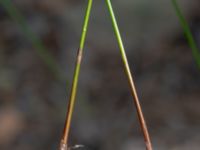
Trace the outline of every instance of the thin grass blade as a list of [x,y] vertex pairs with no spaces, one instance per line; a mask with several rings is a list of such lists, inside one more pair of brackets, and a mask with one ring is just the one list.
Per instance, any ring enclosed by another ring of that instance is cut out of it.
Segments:
[[60,70],[57,63],[55,61],[53,57],[51,56],[46,48],[36,35],[32,32],[30,28],[27,24],[24,17],[23,16],[19,11],[13,4],[10,0],[0,0],[0,2],[7,12],[11,17],[14,21],[18,23],[21,29],[25,35],[27,39],[29,39],[33,46],[34,46],[37,53],[42,60],[47,66],[52,73],[56,76],[56,78],[60,79],[62,78],[61,75]]
[[188,42],[191,49],[192,49],[192,53],[198,68],[200,69],[200,52],[198,47],[195,41],[189,26],[179,6],[177,2],[177,0],[172,0],[172,3],[176,12],[176,14],[178,17],[181,25],[183,29]]

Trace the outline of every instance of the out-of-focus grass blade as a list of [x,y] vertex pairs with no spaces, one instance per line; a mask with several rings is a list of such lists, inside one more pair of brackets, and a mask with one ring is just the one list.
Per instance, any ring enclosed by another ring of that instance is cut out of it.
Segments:
[[48,51],[36,35],[32,32],[30,28],[27,24],[24,17],[22,15],[18,10],[12,3],[10,0],[0,0],[0,2],[3,6],[7,12],[11,17],[14,20],[18,23],[21,29],[25,35],[27,39],[31,40],[30,41],[33,45],[34,46],[37,53],[50,70],[55,76],[57,79],[61,79],[61,75],[60,70],[57,63],[56,62],[53,58],[49,53]]
[[200,69],[200,52],[196,43],[193,37],[192,33],[188,24],[186,20],[181,11],[177,2],[177,0],[172,0],[172,3],[175,9],[177,15],[180,21],[180,22],[185,34],[188,41],[189,45],[190,46],[192,50],[193,56],[199,69]]

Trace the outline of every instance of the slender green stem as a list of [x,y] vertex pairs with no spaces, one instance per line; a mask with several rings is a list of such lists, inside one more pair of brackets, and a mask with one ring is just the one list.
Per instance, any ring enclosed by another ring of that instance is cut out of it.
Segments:
[[176,13],[178,17],[182,27],[184,31],[185,35],[192,50],[193,56],[199,69],[200,69],[200,52],[193,37],[192,33],[188,24],[184,16],[183,17],[183,13],[181,11],[181,9],[180,9],[176,0],[172,0],[172,3],[175,9]]
[[23,16],[19,11],[13,4],[10,0],[0,0],[0,2],[5,9],[12,18],[14,20],[20,25],[21,29],[25,35],[27,39],[29,39],[35,48],[37,53],[43,61],[48,67],[51,71],[56,77],[56,78],[60,79],[62,78],[60,72],[59,68],[57,64],[53,58],[49,53],[45,46],[43,44],[31,30],[30,28],[25,21],[24,17]]
[[78,52],[76,64],[74,73],[74,77],[72,85],[71,93],[68,106],[68,110],[66,118],[65,127],[64,126],[63,136],[61,140],[61,145],[60,150],[65,150],[61,148],[64,147],[68,147],[69,130],[70,130],[72,116],[73,114],[75,101],[76,97],[78,81],[79,77],[81,64],[82,60],[83,50],[85,42],[88,26],[89,19],[90,17],[91,11],[93,0],[89,0],[84,21],[84,25],[83,27],[82,34],[80,42],[80,46]]
[[134,98],[134,102],[136,106],[138,116],[140,123],[140,125],[142,129],[145,141],[146,147],[147,150],[152,150],[152,146],[149,134],[142,110],[138,97],[136,89],[131,73],[127,58],[125,51],[125,50],[121,37],[120,33],[115,16],[112,6],[111,2],[110,0],[106,0],[110,15],[111,15],[112,22],[114,30],[116,35],[120,50],[122,59],[123,61],[126,73],[130,86],[133,98]]

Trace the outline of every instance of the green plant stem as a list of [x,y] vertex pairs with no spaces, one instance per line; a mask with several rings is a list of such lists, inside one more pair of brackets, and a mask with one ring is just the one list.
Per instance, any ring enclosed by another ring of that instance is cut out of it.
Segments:
[[60,70],[57,64],[53,58],[49,53],[48,51],[42,43],[37,37],[31,30],[30,28],[25,21],[24,17],[23,16],[19,11],[13,4],[10,0],[0,0],[0,2],[5,9],[12,18],[12,19],[18,23],[21,28],[21,29],[25,35],[27,39],[29,39],[35,48],[37,53],[43,61],[48,67],[52,73],[56,76],[56,78],[60,79],[62,78],[61,75]]
[[192,33],[188,24],[184,16],[183,17],[183,13],[182,13],[176,0],[172,0],[172,5],[173,3],[174,8],[179,19],[181,25],[184,31],[186,37],[188,41],[189,45],[190,46],[192,50],[193,56],[198,67],[200,70],[200,52],[193,37]]
[[147,150],[152,150],[152,146],[150,138],[147,127],[142,110],[138,97],[136,89],[131,73],[127,58],[125,51],[125,50],[121,37],[120,33],[115,16],[112,6],[111,2],[110,0],[106,0],[109,11],[111,17],[114,30],[116,35],[120,50],[122,59],[123,61],[126,73],[130,86],[133,98],[134,98],[134,102],[136,106],[138,116],[140,123],[140,125],[142,129],[144,136],[146,147]]
[[79,46],[78,52],[76,64],[74,73],[74,77],[72,85],[68,107],[68,111],[67,113],[65,125],[63,133],[63,136],[61,140],[61,147],[63,146],[68,147],[69,130],[70,130],[72,116],[73,114],[75,101],[76,97],[78,81],[79,77],[81,64],[82,60],[83,50],[85,42],[88,26],[89,19],[90,17],[91,11],[93,0],[89,0],[84,21],[84,25],[83,27],[81,39],[80,44],[80,48]]

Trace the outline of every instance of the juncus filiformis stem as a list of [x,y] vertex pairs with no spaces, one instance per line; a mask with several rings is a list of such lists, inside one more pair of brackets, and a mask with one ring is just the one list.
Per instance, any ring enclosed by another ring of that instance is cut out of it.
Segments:
[[147,150],[152,150],[152,146],[149,134],[147,127],[142,110],[139,99],[137,93],[134,81],[132,77],[132,76],[128,62],[127,57],[125,51],[125,50],[121,37],[117,22],[115,16],[112,6],[111,2],[110,0],[106,0],[106,1],[109,11],[112,20],[112,24],[116,35],[120,50],[122,59],[124,64],[125,71],[128,79],[131,90],[132,95],[134,99],[134,101],[136,108],[140,124],[141,128],[142,129]]
[[80,42],[80,46],[78,50],[77,58],[76,63],[74,74],[74,77],[71,89],[70,97],[68,106],[68,110],[67,112],[65,125],[63,133],[63,136],[61,140],[60,146],[60,150],[68,150],[68,146],[69,132],[71,124],[72,115],[73,115],[75,101],[76,97],[78,81],[79,77],[81,64],[82,60],[84,44],[85,44],[86,35],[88,27],[89,17],[90,19],[91,10],[93,2],[93,0],[88,0],[88,4],[85,17],[84,22],[81,39]]

